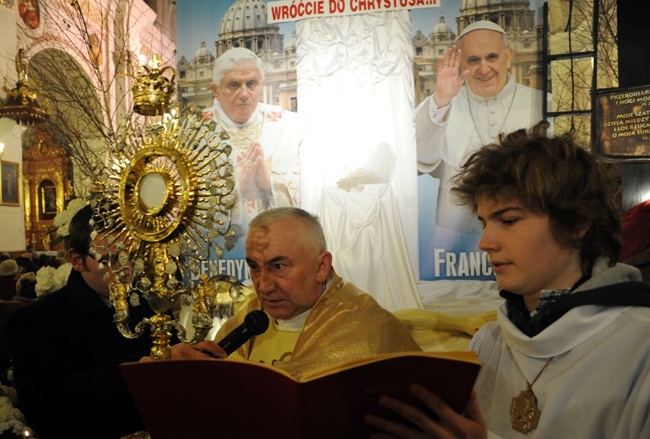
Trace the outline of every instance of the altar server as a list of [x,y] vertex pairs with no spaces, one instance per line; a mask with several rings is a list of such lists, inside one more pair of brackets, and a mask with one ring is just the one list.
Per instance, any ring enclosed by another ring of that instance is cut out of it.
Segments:
[[544,124],[528,132],[519,130],[472,154],[454,181],[453,192],[461,202],[475,212],[483,228],[479,247],[489,255],[504,301],[498,311],[497,321],[485,325],[472,339],[470,349],[477,351],[483,365],[475,387],[476,393],[465,413],[456,413],[427,389],[414,384],[411,391],[431,409],[434,417],[396,399],[384,398],[379,402],[411,420],[419,429],[371,416],[366,421],[392,435],[378,434],[374,438],[396,437],[407,438],[441,437],[486,438],[489,430],[491,437],[514,438],[650,438],[650,341],[646,333],[650,322],[650,285],[643,283],[638,269],[617,262],[621,246],[617,185],[607,166],[579,145],[570,134],[548,137],[543,134]]

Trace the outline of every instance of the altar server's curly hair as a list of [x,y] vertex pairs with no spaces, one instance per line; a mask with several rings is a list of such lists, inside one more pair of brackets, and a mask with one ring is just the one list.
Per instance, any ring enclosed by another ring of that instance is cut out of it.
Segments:
[[[453,180],[452,193],[461,205],[469,206],[476,214],[478,200],[484,197],[494,199],[501,196],[518,198],[529,210],[548,215],[552,232],[560,244],[580,248],[583,273],[589,273],[595,259],[600,256],[606,257],[612,266],[617,260],[621,249],[621,229],[617,197],[618,187],[612,166],[600,160],[578,145],[574,136],[570,133],[550,137],[545,135],[548,122],[540,122],[528,131],[522,129],[506,135],[501,134],[497,143],[486,145],[469,157]],[[581,237],[580,232],[587,228],[587,232]]]

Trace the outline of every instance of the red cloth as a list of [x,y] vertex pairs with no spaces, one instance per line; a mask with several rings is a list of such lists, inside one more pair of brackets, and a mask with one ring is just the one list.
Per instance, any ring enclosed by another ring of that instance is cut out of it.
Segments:
[[621,217],[622,229],[622,249],[619,257],[619,261],[623,261],[631,257],[643,252],[650,247],[650,200],[648,200],[636,205],[622,213]]

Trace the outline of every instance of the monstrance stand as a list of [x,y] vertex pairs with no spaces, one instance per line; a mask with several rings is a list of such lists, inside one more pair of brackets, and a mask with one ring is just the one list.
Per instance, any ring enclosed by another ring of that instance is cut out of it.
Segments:
[[[141,337],[149,326],[153,340],[151,356],[155,360],[171,358],[170,340],[174,329],[182,342],[193,343],[204,339],[211,327],[217,304],[217,289],[207,274],[200,275],[200,264],[213,254],[222,258],[224,249],[231,250],[237,237],[231,226],[231,212],[235,203],[233,167],[229,159],[231,147],[227,142],[228,136],[215,122],[206,120],[200,110],[168,111],[163,114],[154,104],[157,99],[151,95],[161,89],[165,94],[172,90],[158,68],[146,71],[147,83],[135,82],[134,97],[143,96],[147,104],[138,108],[152,107],[152,117],[130,113],[116,135],[108,155],[108,163],[91,196],[91,205],[94,210],[96,233],[104,234],[103,244],[90,250],[107,256],[110,263],[103,265],[107,279],[113,274],[110,290],[110,299],[115,309],[115,324],[126,338]],[[174,304],[184,295],[191,295],[194,303],[192,322],[195,332],[191,338],[187,338],[185,328],[170,315]],[[145,299],[155,314],[134,324],[129,324],[130,309]],[[200,280],[194,285],[189,285],[192,278]]]

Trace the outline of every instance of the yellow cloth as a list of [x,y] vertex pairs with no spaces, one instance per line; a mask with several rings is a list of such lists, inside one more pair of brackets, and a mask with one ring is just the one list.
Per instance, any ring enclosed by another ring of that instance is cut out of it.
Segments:
[[[369,295],[335,274],[331,284],[314,306],[306,320],[289,361],[278,362],[275,366],[286,371],[296,378],[301,379],[325,367],[336,365],[346,361],[365,358],[385,353],[409,351],[421,351],[405,324],[391,313],[383,308]],[[242,323],[248,312],[260,308],[260,301],[255,297],[221,327],[215,340],[219,340]],[[251,342],[248,341],[228,358],[248,360],[250,356]]]
[[393,313],[412,330],[455,330],[466,334],[472,336],[485,324],[496,319],[497,310],[485,312],[477,316],[454,316],[437,312],[417,309],[407,309]]
[[476,316],[465,315],[461,316],[454,316],[449,314],[419,309],[405,309],[394,313],[409,329],[415,340],[424,351],[450,351],[467,350],[473,335],[485,324],[496,319],[496,310],[488,311]]
[[251,361],[262,363],[269,365],[275,365],[279,361],[288,361],[293,351],[300,332],[286,331],[278,330],[272,322],[265,333],[255,337],[249,359]]

